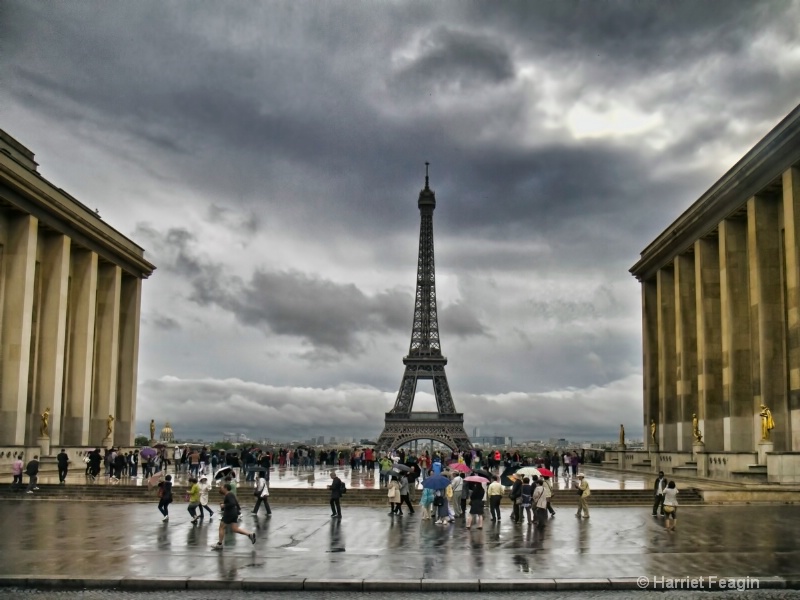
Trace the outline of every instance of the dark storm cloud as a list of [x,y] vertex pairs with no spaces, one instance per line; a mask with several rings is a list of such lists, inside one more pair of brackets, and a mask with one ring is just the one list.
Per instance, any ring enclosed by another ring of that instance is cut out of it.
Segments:
[[[153,249],[154,260],[165,270],[188,280],[191,286],[190,300],[204,306],[215,305],[230,312],[243,324],[259,328],[269,333],[299,337],[313,347],[313,351],[301,356],[311,360],[337,360],[337,354],[363,353],[366,349],[359,337],[361,333],[411,329],[410,307],[414,304],[413,296],[395,288],[371,295],[366,294],[354,284],[338,283],[319,276],[295,271],[255,271],[249,281],[228,274],[225,265],[197,256],[193,250],[194,236],[187,229],[173,228],[162,234],[149,225],[139,224],[136,229],[136,237],[147,239]],[[442,308],[442,317],[456,336],[466,337],[486,334],[486,329],[469,307],[457,303]]]
[[446,27],[439,27],[427,33],[420,44],[419,55],[395,73],[389,87],[397,94],[422,94],[429,95],[438,87],[466,93],[477,87],[501,84],[514,78],[515,71],[513,62],[507,50],[494,38],[488,35],[456,30]]

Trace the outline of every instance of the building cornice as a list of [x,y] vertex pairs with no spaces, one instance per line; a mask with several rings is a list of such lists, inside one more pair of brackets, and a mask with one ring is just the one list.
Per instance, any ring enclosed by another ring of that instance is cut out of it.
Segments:
[[37,218],[42,225],[68,236],[77,244],[95,252],[102,258],[119,266],[136,277],[147,278],[154,272],[155,266],[144,258],[144,250],[104,221],[87,207],[65,192],[5,153],[0,153],[0,199],[5,203]]
[[759,193],[781,177],[783,172],[800,162],[800,105],[798,105],[739,161],[650,244],[641,253],[640,259],[629,271],[641,281],[652,279],[658,270],[672,262],[676,256],[689,250],[695,241],[714,231],[722,221],[739,211],[749,198]]

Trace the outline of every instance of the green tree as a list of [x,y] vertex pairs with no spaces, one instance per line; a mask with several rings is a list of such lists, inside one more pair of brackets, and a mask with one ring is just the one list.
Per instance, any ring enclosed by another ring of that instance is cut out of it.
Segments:
[[134,445],[137,446],[148,446],[149,444],[149,439],[145,436],[137,436],[134,441]]
[[228,441],[219,441],[212,444],[212,449],[223,450],[229,450],[235,448],[234,444]]

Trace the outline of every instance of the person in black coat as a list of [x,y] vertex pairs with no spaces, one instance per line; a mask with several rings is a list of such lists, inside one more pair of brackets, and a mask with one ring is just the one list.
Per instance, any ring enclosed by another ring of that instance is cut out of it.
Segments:
[[332,484],[327,487],[331,490],[330,503],[332,513],[331,517],[341,519],[342,516],[340,503],[340,499],[343,493],[345,486],[341,479],[337,476],[336,471],[331,471]]

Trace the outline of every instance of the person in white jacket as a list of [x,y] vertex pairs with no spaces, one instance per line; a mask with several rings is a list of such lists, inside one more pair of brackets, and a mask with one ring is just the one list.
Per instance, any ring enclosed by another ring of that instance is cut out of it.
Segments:
[[256,495],[257,499],[255,506],[252,512],[253,516],[257,516],[259,510],[262,504],[263,504],[266,510],[267,516],[271,516],[272,512],[268,501],[269,493],[269,488],[267,480],[260,471],[256,481],[254,494]]
[[200,497],[200,514],[199,519],[203,520],[205,511],[209,511],[209,520],[212,520],[214,512],[208,505],[209,493],[211,486],[208,482],[208,478],[204,476],[199,479]]

